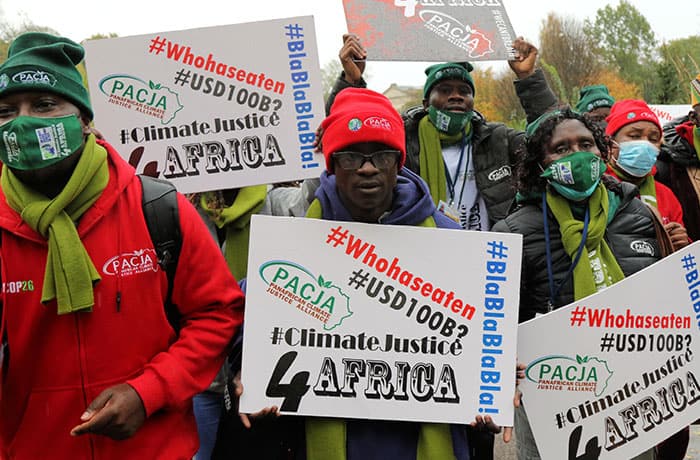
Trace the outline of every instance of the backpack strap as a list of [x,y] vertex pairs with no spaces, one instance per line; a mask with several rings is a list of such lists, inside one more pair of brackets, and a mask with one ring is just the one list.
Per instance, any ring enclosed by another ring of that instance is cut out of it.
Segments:
[[150,236],[156,252],[159,266],[165,271],[168,282],[167,298],[164,305],[166,316],[171,325],[176,332],[180,330],[180,312],[172,301],[172,295],[176,270],[182,243],[182,237],[180,229],[177,199],[177,193],[174,185],[167,181],[143,175],[138,175],[142,185],[142,200],[143,212]]

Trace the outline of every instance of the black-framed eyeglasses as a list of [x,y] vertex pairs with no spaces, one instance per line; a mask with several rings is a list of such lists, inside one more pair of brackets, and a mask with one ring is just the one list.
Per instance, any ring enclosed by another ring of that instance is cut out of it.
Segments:
[[370,154],[366,154],[354,151],[343,151],[335,152],[332,157],[335,164],[344,170],[354,171],[362,167],[366,161],[370,161],[377,169],[384,170],[388,169],[396,165],[401,153],[399,150],[380,150]]

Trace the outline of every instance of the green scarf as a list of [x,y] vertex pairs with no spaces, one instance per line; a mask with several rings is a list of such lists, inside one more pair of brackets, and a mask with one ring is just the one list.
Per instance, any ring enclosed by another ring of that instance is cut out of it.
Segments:
[[[306,432],[306,460],[346,460],[346,447],[347,437],[345,420],[337,418],[328,418],[310,417],[305,420]],[[421,423],[418,441],[416,460],[455,460],[452,444],[452,439],[449,424]]]
[[[347,440],[345,419],[331,418],[310,417],[305,420],[306,434],[306,460],[346,460],[346,446]],[[449,424],[422,423],[419,435],[416,460],[455,460]],[[315,199],[307,210],[306,217],[318,219],[322,218],[322,208],[319,200]],[[430,216],[417,225],[423,227],[437,227],[434,218]]]
[[101,279],[81,241],[74,223],[90,208],[99,197],[108,183],[109,175],[106,149],[96,144],[94,135],[90,135],[72,175],[63,189],[56,197],[50,199],[28,187],[18,179],[7,166],[3,166],[0,184],[10,207],[17,211],[28,225],[47,240],[48,249],[41,301],[46,303],[56,298],[58,307],[58,314],[65,314],[79,311],[91,311],[94,304],[93,284]]
[[[582,253],[580,259],[573,272],[574,286],[574,299],[577,300],[597,292],[597,288],[589,255],[591,251],[595,250],[601,262],[604,284],[608,286],[623,279],[624,275],[614,256],[603,237],[608,223],[609,201],[607,190],[603,184],[599,184],[588,201],[588,206],[590,217],[586,247]],[[548,190],[546,198],[549,206],[559,225],[564,249],[573,261],[582,238],[583,222],[574,218],[569,201],[559,195]]]
[[693,128],[693,142],[697,158],[700,160],[700,128],[696,126],[696,127]]
[[428,185],[433,200],[436,205],[441,201],[447,200],[447,182],[443,157],[442,150],[443,145],[451,145],[461,141],[463,134],[470,141],[472,130],[472,123],[468,123],[465,127],[464,133],[458,133],[454,135],[448,135],[439,131],[430,121],[428,116],[424,116],[419,122],[419,161],[420,175]]
[[267,185],[257,185],[259,186],[242,187],[238,192],[232,206],[226,206],[219,192],[207,192],[202,194],[200,203],[202,208],[209,214],[217,227],[226,229],[225,250],[225,258],[232,274],[238,280],[246,277],[247,269],[251,216],[259,211],[263,206],[267,192]]
[[618,167],[611,165],[611,168],[620,179],[626,182],[632,183],[638,187],[640,199],[648,204],[653,206],[658,209],[655,181],[653,175],[649,174],[641,178],[634,177],[627,174]]

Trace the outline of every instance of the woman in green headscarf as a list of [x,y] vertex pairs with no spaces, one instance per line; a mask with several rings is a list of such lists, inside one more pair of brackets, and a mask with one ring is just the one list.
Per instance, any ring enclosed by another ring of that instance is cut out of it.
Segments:
[[[659,250],[651,214],[637,197],[636,188],[603,175],[608,154],[608,142],[599,126],[589,119],[566,108],[544,114],[527,127],[525,145],[519,150],[516,174],[518,182],[518,208],[494,226],[493,231],[523,234],[523,267],[520,296],[520,322],[524,321],[602,290],[658,260]],[[515,428],[517,439],[518,459],[540,459],[522,404],[516,411]],[[654,459],[652,450],[637,459]]]

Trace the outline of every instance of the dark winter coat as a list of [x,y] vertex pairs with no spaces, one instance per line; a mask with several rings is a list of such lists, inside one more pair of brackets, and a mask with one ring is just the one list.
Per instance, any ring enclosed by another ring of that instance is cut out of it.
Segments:
[[[606,185],[620,200],[612,218],[608,224],[604,237],[625,276],[629,276],[660,259],[660,251],[651,215],[642,201],[637,198],[638,190],[633,184],[607,181]],[[537,313],[547,313],[550,291],[547,264],[543,212],[540,200],[534,200],[523,205],[493,227],[493,231],[523,234],[523,252],[520,297],[519,322],[533,318]],[[549,209],[548,221],[554,285],[558,286],[566,275],[572,262],[571,258],[564,250],[558,223]],[[573,278],[571,274],[561,287],[557,299],[553,300],[553,308],[564,306],[574,301]]]

